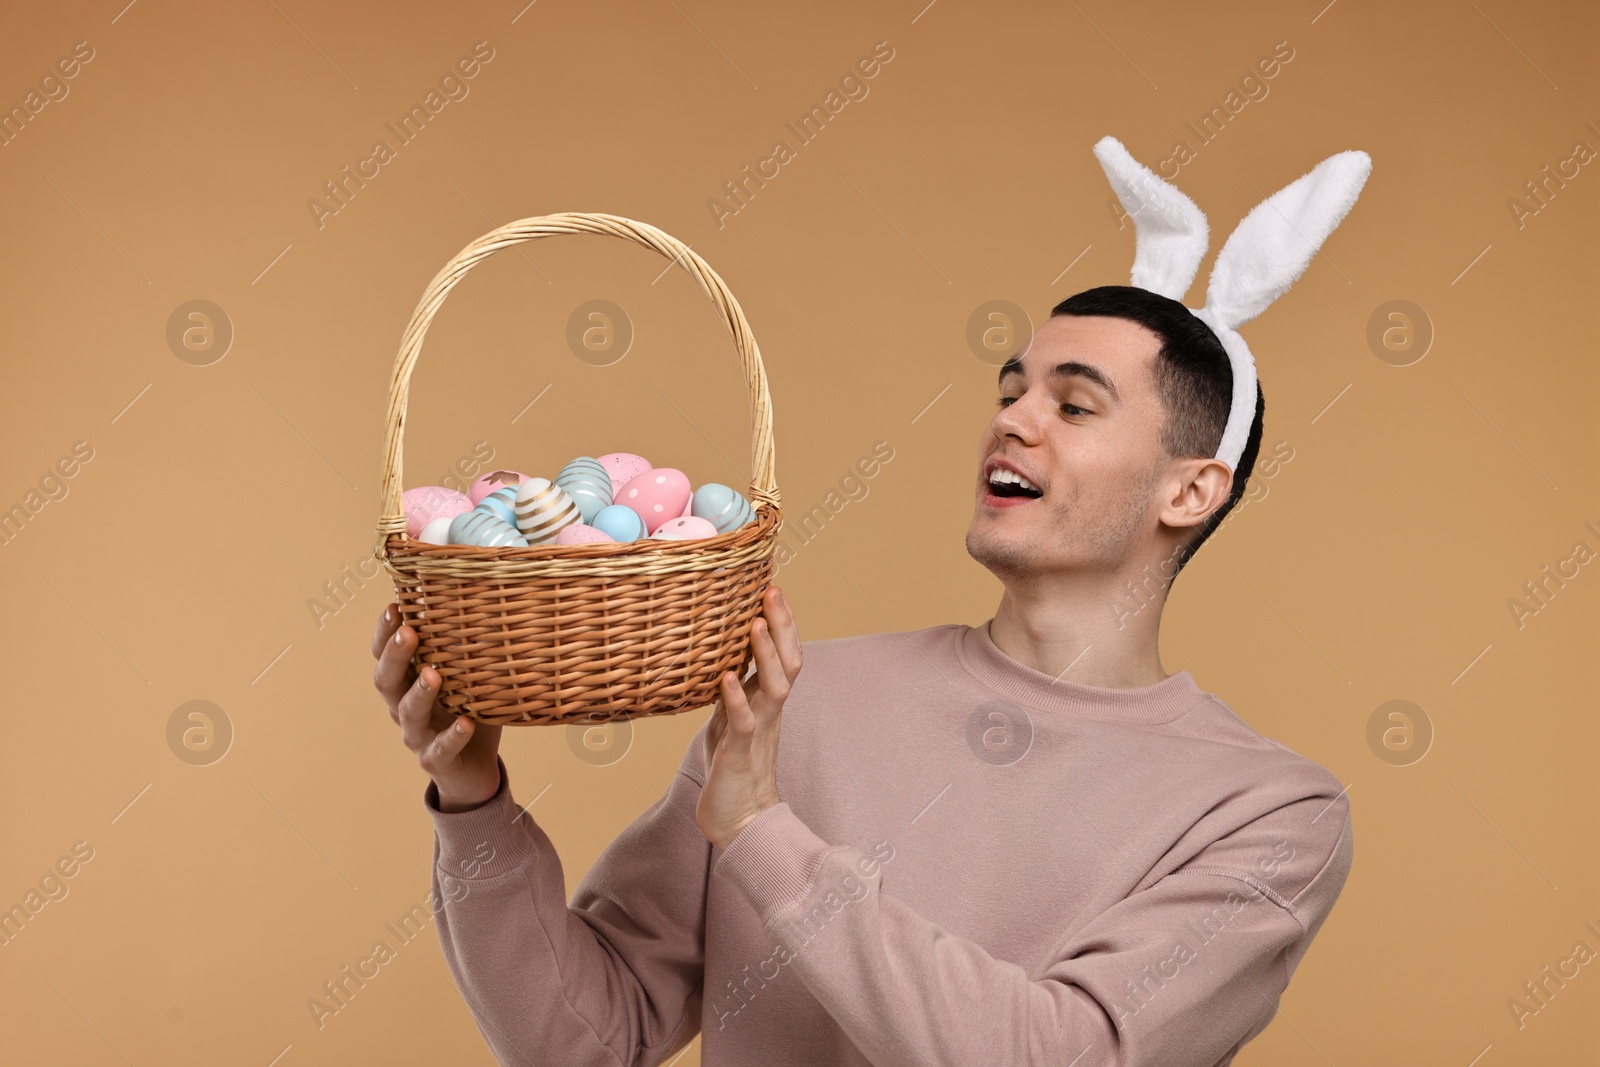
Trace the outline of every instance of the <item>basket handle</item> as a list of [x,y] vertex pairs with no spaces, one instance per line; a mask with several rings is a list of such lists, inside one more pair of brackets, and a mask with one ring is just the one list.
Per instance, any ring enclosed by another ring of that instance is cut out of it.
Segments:
[[651,225],[611,214],[568,212],[519,219],[484,234],[459,251],[432,279],[419,302],[404,333],[393,371],[385,429],[381,512],[373,554],[384,559],[387,537],[407,530],[402,497],[402,452],[404,421],[408,403],[410,379],[430,323],[451,290],[477,263],[503,248],[541,238],[565,234],[590,233],[629,239],[671,259],[692,275],[723,317],[741,356],[750,398],[752,425],[750,503],[758,508],[764,501],[776,509],[781,501],[774,477],[774,449],[771,407],[764,367],[757,346],[740,305],[715,271],[686,244]]

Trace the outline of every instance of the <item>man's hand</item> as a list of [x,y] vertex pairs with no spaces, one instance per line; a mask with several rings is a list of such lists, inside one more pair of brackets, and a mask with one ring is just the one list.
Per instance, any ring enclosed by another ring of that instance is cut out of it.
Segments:
[[401,626],[398,605],[392,602],[384,609],[371,649],[378,662],[373,675],[374,684],[387,704],[391,718],[401,727],[403,744],[415,754],[423,770],[430,774],[438,789],[440,810],[455,813],[481,805],[495,795],[501,782],[496,757],[502,726],[483,724],[436,707],[441,677],[432,665],[423,665],[420,675],[410,662],[417,638],[410,626]]
[[733,671],[725,671],[721,680],[722,694],[707,728],[704,751],[707,775],[695,812],[699,829],[714,846],[725,850],[746,824],[780,801],[775,782],[781,708],[802,665],[801,643],[793,615],[778,588],[770,586],[764,597],[764,616],[752,620],[751,635],[757,673],[742,684]]

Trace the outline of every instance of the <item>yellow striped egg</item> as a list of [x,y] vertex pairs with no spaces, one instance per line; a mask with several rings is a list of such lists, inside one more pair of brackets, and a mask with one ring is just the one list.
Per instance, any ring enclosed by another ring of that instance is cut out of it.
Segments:
[[518,486],[515,509],[518,529],[531,545],[553,543],[560,530],[566,526],[583,521],[583,515],[577,504],[561,487],[542,477],[527,479]]

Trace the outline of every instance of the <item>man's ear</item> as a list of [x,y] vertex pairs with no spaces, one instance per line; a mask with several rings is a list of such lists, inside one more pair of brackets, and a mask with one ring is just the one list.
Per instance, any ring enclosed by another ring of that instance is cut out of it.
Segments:
[[1225,504],[1232,490],[1234,473],[1221,459],[1191,457],[1173,461],[1169,467],[1169,475],[1166,483],[1168,495],[1159,518],[1164,525],[1194,529]]

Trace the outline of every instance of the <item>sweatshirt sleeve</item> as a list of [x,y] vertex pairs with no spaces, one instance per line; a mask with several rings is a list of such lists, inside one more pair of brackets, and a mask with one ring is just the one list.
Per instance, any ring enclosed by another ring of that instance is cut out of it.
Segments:
[[713,874],[731,880],[759,915],[782,964],[791,968],[875,1067],[969,1067],[970,1063],[1071,1064],[1078,1067],[1212,1067],[1230,1062],[1236,1050],[1266,1027],[1296,966],[1334,904],[1352,863],[1348,798],[1315,796],[1273,810],[1204,847],[1191,860],[1130,894],[1073,930],[1031,971],[927,920],[883,888],[894,857],[821,840],[782,802],[748,824],[714,863]]
[[666,1061],[699,1032],[703,974],[704,907],[711,848],[695,821],[702,726],[666,793],[625,829],[602,852],[567,903],[561,861],[545,831],[512,799],[506,766],[500,762],[501,784],[496,795],[482,806],[456,814],[440,812],[436,786],[429,782],[423,797],[436,829],[432,878],[438,935],[447,964],[485,1039],[500,1063],[568,1067],[647,1067]]

